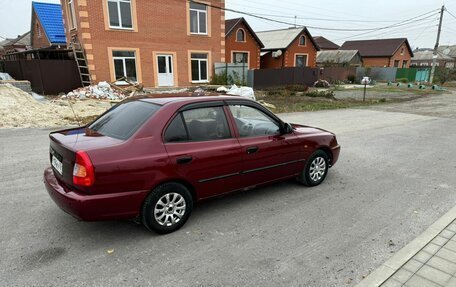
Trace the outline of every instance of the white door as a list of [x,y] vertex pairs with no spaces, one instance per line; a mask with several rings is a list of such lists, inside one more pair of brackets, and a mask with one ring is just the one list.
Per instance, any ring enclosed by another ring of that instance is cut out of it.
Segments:
[[171,55],[157,55],[158,77],[158,86],[161,87],[173,87],[174,85],[174,81],[173,60],[173,56]]

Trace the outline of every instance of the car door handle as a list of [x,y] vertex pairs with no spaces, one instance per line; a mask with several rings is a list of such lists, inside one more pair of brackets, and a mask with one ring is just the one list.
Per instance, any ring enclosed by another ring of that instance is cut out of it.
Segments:
[[177,158],[176,162],[178,163],[176,164],[187,164],[191,162],[192,162],[193,158],[190,156],[186,156],[178,158]]
[[257,152],[258,152],[259,148],[254,146],[252,147],[248,147],[246,150],[248,155],[249,154],[253,154]]

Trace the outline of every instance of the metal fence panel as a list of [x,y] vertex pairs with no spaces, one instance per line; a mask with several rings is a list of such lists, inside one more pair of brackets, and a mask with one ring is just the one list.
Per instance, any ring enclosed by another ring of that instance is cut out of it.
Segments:
[[356,70],[356,78],[359,82],[363,77],[369,77],[373,80],[378,81],[383,81],[387,82],[390,81],[395,81],[396,80],[397,68],[385,67],[371,67],[373,68],[358,67]]
[[15,80],[26,80],[30,81],[33,91],[40,94],[55,95],[64,92],[68,92],[76,88],[81,87],[81,83],[77,66],[75,60],[17,60],[13,61],[5,61],[4,63],[6,72],[10,74]]
[[319,68],[307,68],[289,67],[291,68],[269,69],[254,70],[254,80],[253,87],[257,89],[275,87],[281,87],[289,85],[295,85],[297,84],[311,86],[318,80]]
[[226,83],[220,83],[223,84],[236,84],[234,83],[243,84],[247,84],[248,70],[248,65],[244,63],[215,63],[214,67],[215,69],[215,74],[219,76],[224,76],[226,80]]
[[350,75],[356,76],[356,67],[326,67],[322,69],[322,74],[320,78],[325,80],[331,83],[335,83],[337,81],[344,81],[348,80],[348,76],[352,76]]

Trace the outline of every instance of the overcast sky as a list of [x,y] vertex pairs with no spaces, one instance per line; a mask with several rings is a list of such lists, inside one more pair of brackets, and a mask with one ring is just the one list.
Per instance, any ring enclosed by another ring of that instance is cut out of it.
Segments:
[[[402,37],[407,37],[413,47],[433,47],[435,43],[438,21],[437,15],[418,21],[398,27],[374,31],[335,31],[323,30],[317,28],[344,29],[362,29],[379,28],[392,25],[428,12],[439,9],[444,2],[440,0],[378,0],[374,1],[364,0],[319,0],[315,1],[299,0],[226,0],[226,7],[235,10],[256,14],[263,14],[265,18],[270,18],[293,24],[310,26],[309,30],[313,36],[322,35],[339,44],[343,43],[345,40]],[[25,32],[30,29],[31,0],[0,0],[0,37],[14,37]],[[454,17],[445,12],[441,40],[441,45],[456,44],[456,0],[447,1],[444,4]],[[284,28],[290,25],[276,23],[232,12],[227,12],[227,19],[244,16],[249,22],[253,29],[257,31]],[[60,3],[58,0],[40,0],[40,2]],[[433,14],[426,14],[423,18]]]

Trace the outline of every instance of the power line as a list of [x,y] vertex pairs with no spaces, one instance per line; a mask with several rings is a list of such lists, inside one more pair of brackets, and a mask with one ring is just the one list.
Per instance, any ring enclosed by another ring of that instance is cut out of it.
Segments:
[[[415,18],[418,18],[430,13],[430,12],[427,13],[423,14],[409,19],[395,24],[396,25],[391,25],[388,27],[374,29],[374,31],[366,32],[358,34],[348,37],[337,39],[335,41],[350,39],[369,34],[382,30],[399,27],[406,25],[407,25],[418,22],[424,20],[428,19],[431,17],[433,17],[439,13],[435,13],[426,17],[418,19]],[[416,20],[412,20],[415,19],[417,19]],[[435,11],[430,11],[433,12]]]
[[[433,14],[421,19],[416,19],[432,13],[438,10],[433,10],[428,12],[394,24],[382,27],[376,28],[353,29],[341,28],[334,28],[322,27],[306,25],[299,24],[298,26],[317,30],[334,31],[354,32],[359,31],[375,31],[407,25],[415,22],[427,19],[435,15]],[[208,7],[210,7],[221,10],[240,14],[250,16],[256,18],[290,26],[294,26],[297,24],[285,21],[268,18],[257,14],[246,12],[228,8],[224,8],[210,4],[207,4]],[[187,0],[190,2],[192,0]],[[414,19],[418,20],[412,21]]]
[[456,16],[449,11],[449,10],[445,8],[445,11],[451,16],[456,19]]
[[325,21],[332,22],[346,22],[367,23],[390,23],[399,21],[401,20],[395,20],[397,21],[391,20],[387,21],[369,20],[363,20],[343,19],[339,19],[319,18],[306,17],[292,16],[278,15],[272,14],[268,14],[254,13],[257,15],[261,16],[265,16],[277,18],[282,18],[293,19],[295,18],[305,20]]

